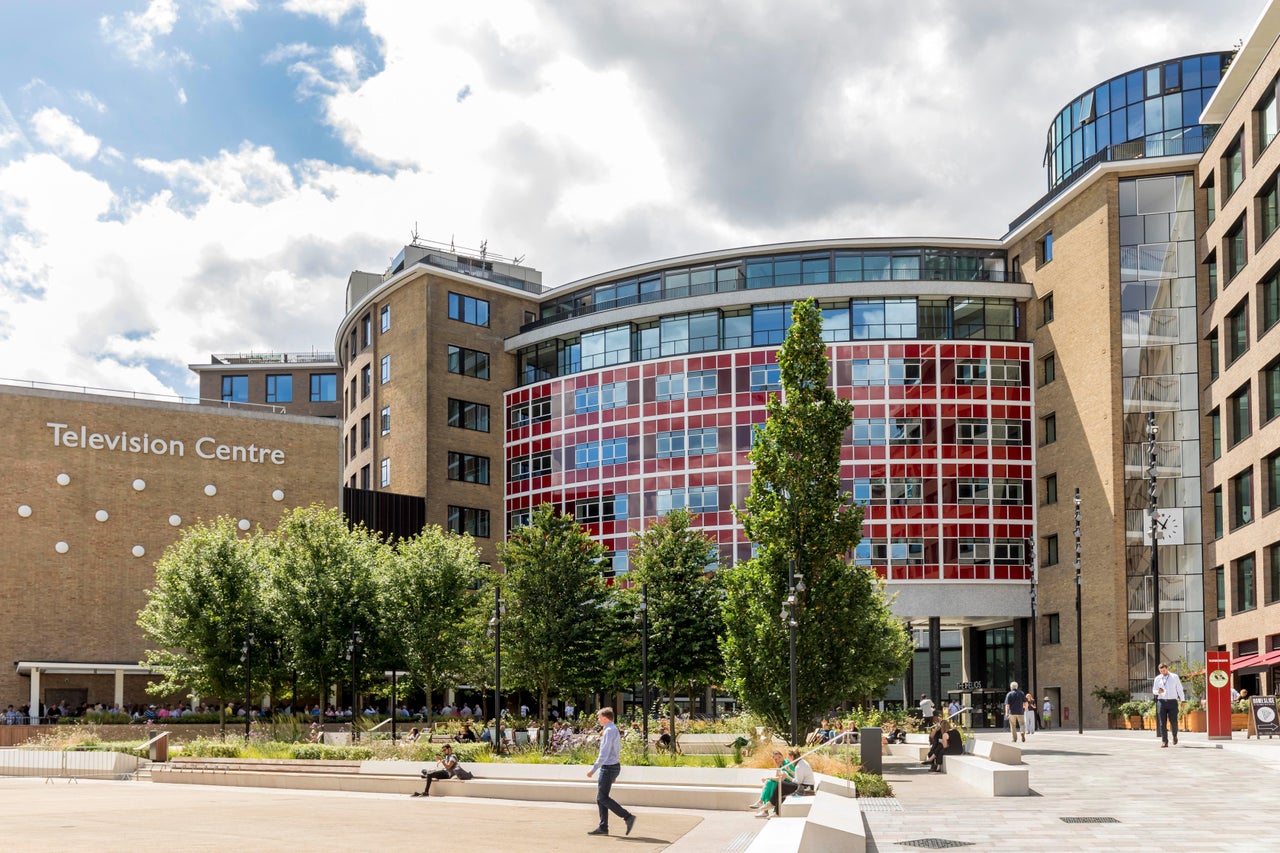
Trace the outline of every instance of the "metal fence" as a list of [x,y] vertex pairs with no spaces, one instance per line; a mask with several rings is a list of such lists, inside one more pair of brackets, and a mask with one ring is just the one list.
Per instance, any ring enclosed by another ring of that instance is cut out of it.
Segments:
[[41,778],[51,781],[55,779],[102,779],[123,780],[132,778],[137,771],[141,760],[135,756],[111,751],[74,751],[21,748],[0,748],[0,777],[24,777]]

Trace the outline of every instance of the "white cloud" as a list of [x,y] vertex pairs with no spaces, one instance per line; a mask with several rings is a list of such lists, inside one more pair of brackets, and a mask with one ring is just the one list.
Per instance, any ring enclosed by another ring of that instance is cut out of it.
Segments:
[[31,120],[33,130],[37,139],[61,155],[84,161],[94,158],[98,153],[101,146],[100,140],[84,131],[73,118],[55,108],[47,107],[41,109],[34,114]]
[[335,24],[349,12],[363,4],[363,0],[287,0],[284,4],[285,9],[296,14],[306,14],[325,18],[330,24]]
[[162,161],[151,159],[139,159],[134,162],[140,169],[162,176],[173,189],[209,200],[218,199],[234,203],[267,204],[285,197],[295,188],[293,176],[288,166],[278,161],[270,147],[255,147],[246,143],[236,152],[220,151],[218,157],[195,162],[186,160]]
[[263,57],[263,64],[270,64],[287,63],[294,60],[313,56],[318,52],[317,48],[305,43],[291,43],[289,44],[278,44]]
[[179,87],[176,94],[176,98],[179,104],[184,105],[188,103],[188,97],[186,93],[184,88]]
[[226,20],[235,26],[239,26],[239,19],[241,15],[257,11],[259,7],[257,0],[208,0],[208,12],[212,17]]
[[157,39],[169,35],[173,30],[178,18],[178,5],[172,0],[152,0],[142,13],[125,13],[119,21],[111,16],[102,16],[99,20],[99,30],[105,42],[115,47],[130,61],[139,65],[152,67],[175,61],[186,62],[190,60],[183,51],[168,51],[157,46]]
[[100,114],[106,113],[107,109],[106,105],[92,93],[87,91],[78,91],[73,94],[74,99],[84,106]]

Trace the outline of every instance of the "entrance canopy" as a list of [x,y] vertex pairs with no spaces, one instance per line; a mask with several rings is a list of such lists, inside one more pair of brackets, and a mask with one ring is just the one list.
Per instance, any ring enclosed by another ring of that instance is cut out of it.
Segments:
[[41,702],[40,679],[43,674],[70,675],[114,675],[114,701],[117,706],[123,705],[124,685],[124,675],[149,675],[153,673],[152,668],[133,663],[54,661],[16,661],[15,666],[18,674],[31,677],[29,706],[32,710],[31,717],[38,720]]

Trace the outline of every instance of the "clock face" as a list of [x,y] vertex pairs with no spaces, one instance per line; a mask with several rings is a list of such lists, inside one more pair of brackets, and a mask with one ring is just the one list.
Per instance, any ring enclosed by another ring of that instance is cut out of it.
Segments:
[[[1183,525],[1183,508],[1175,508],[1157,509],[1155,515],[1155,528],[1157,540],[1161,545],[1178,545],[1185,544],[1185,535]],[[1144,532],[1144,544],[1150,544],[1151,525],[1150,521],[1151,515],[1146,515],[1147,520]]]
[[1212,686],[1219,688],[1225,687],[1228,683],[1229,677],[1226,672],[1220,669],[1216,669],[1211,672],[1209,676],[1209,680]]

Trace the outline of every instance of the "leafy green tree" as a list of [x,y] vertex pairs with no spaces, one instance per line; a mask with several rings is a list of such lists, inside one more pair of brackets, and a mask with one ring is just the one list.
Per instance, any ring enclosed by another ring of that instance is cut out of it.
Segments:
[[436,526],[428,526],[417,536],[397,542],[380,578],[383,605],[381,615],[393,666],[403,665],[409,672],[411,681],[425,691],[429,710],[434,691],[442,686],[460,683],[466,675],[479,669],[487,655],[482,626],[488,617],[488,598],[474,591],[480,587],[486,573],[481,570],[477,548],[472,537],[449,533]]
[[268,556],[271,580],[270,597],[291,662],[302,677],[319,691],[323,706],[329,685],[344,678],[351,670],[347,651],[354,630],[360,633],[359,659],[366,662],[386,659],[386,635],[378,612],[379,592],[377,580],[389,555],[389,547],[363,527],[349,528],[341,512],[318,504],[286,512],[269,543]]
[[[148,599],[137,620],[149,643],[144,662],[162,677],[148,685],[149,692],[164,695],[192,690],[201,695],[219,698],[220,709],[230,697],[243,696],[246,685],[242,649],[249,631],[255,634],[255,648],[268,643],[274,630],[265,597],[267,575],[263,559],[263,542],[259,535],[241,537],[233,519],[221,517],[210,523],[189,526],[179,540],[167,548],[156,564],[156,585],[146,592]],[[253,672],[260,683],[271,676],[254,657]]]
[[[718,557],[713,538],[694,526],[694,515],[685,508],[667,514],[636,535],[630,558],[633,569],[630,576],[636,584],[646,586],[648,630],[648,660],[650,679],[673,698],[678,687],[692,682],[707,683],[717,679],[722,672],[722,661],[718,641],[722,628],[719,587],[714,574],[707,571],[718,566]],[[668,706],[670,733],[675,737],[676,706],[672,701]]]
[[850,564],[849,556],[861,538],[861,510],[840,487],[840,454],[844,433],[851,423],[852,403],[839,399],[828,385],[829,363],[821,333],[821,314],[811,299],[793,305],[792,325],[778,354],[782,393],[767,401],[767,421],[758,428],[750,455],[754,472],[744,509],[735,508],[749,538],[758,546],[757,556],[723,573],[725,631],[722,642],[730,690],[779,729],[790,727],[788,633],[779,616],[788,591],[788,562],[793,559],[808,588],[797,611],[798,726],[845,700],[876,693],[905,671],[913,648],[902,623],[889,611],[882,582],[868,569]]
[[531,690],[538,698],[541,733],[548,730],[549,699],[553,687],[563,690],[581,690],[600,678],[600,656],[612,644],[605,631],[613,620],[611,596],[599,573],[603,548],[570,516],[558,514],[546,503],[535,510],[529,524],[512,532],[507,542],[498,546],[506,574],[499,579],[507,608],[501,625],[504,678],[509,677],[513,685]]

